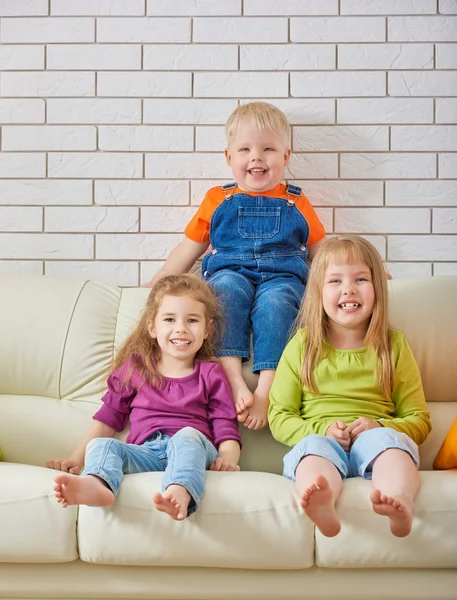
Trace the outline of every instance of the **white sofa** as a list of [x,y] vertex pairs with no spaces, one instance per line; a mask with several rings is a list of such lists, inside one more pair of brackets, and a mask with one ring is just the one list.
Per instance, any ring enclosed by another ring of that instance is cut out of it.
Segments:
[[391,322],[408,336],[420,366],[434,430],[421,449],[422,482],[412,534],[402,540],[391,535],[387,520],[372,513],[369,502],[370,482],[354,479],[347,481],[337,507],[343,525],[339,537],[324,538],[295,505],[291,482],[281,477],[282,461],[286,448],[274,441],[268,431],[248,432],[241,426],[244,443],[240,473],[208,473],[206,490],[199,512],[184,522],[176,522],[151,507],[151,495],[160,488],[161,472],[126,476],[114,505],[108,508],[72,507],[63,510],[54,499],[52,489],[54,472],[43,467],[47,458],[67,457],[85,430],[97,408],[113,353],[137,321],[148,294],[148,289],[121,289],[95,283],[45,277],[2,277],[0,281],[0,441],[6,462],[0,463],[0,598],[83,599],[231,600],[398,599],[420,600],[457,599],[457,471],[432,472],[432,462],[457,412],[457,277],[391,281]]

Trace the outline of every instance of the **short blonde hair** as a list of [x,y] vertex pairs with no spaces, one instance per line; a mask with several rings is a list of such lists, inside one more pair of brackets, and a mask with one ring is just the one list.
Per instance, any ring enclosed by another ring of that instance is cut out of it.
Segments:
[[231,140],[240,126],[247,121],[252,121],[258,129],[262,131],[277,132],[284,135],[288,146],[290,145],[291,133],[290,123],[284,113],[274,105],[264,102],[252,102],[241,106],[234,110],[228,119],[225,128],[226,139],[227,145],[230,145]]

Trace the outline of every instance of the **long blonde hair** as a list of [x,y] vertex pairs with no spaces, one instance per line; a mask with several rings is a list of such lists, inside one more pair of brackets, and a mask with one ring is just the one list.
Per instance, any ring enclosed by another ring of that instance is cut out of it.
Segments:
[[128,364],[122,375],[122,384],[131,382],[133,372],[138,376],[139,386],[146,382],[152,385],[161,384],[162,378],[157,368],[162,354],[156,338],[151,337],[148,325],[154,322],[164,297],[168,296],[187,296],[202,303],[205,308],[206,323],[208,335],[195,357],[197,360],[218,362],[214,357],[214,348],[222,326],[222,315],[216,298],[208,284],[191,274],[171,275],[162,277],[152,289],[149,295],[144,312],[136,328],[119,349],[113,363],[113,371]]
[[330,340],[329,319],[323,308],[323,288],[325,271],[330,261],[340,264],[364,263],[370,270],[374,289],[374,302],[373,311],[364,340],[365,346],[374,350],[379,359],[375,375],[386,398],[390,399],[395,370],[391,346],[391,340],[388,317],[388,299],[387,278],[382,259],[374,246],[362,237],[354,235],[342,235],[329,239],[319,250],[313,260],[305,294],[296,322],[297,328],[307,328],[307,336],[301,372],[303,384],[315,393],[319,393],[314,378],[314,368],[325,356],[326,346]]

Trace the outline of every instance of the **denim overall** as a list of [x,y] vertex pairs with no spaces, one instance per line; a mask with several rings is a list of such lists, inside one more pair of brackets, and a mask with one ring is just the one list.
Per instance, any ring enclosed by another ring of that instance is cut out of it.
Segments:
[[308,270],[307,266],[309,229],[308,223],[295,205],[295,200],[301,196],[301,189],[291,185],[287,186],[287,199],[261,196],[252,196],[236,191],[237,183],[222,186],[227,196],[214,212],[210,224],[210,241],[213,251],[204,257],[202,264],[203,278],[211,285],[222,304],[225,318],[225,327],[221,345],[218,351],[218,356],[236,356],[245,361],[250,359],[250,330],[253,335],[253,372],[276,368],[287,341],[304,293]]

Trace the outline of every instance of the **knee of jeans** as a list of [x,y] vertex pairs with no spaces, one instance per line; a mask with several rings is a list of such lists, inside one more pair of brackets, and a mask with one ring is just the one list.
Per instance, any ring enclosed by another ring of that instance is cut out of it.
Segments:
[[216,293],[221,291],[228,292],[235,290],[239,293],[241,289],[251,293],[253,287],[251,282],[242,275],[234,271],[225,270],[216,273],[215,275],[210,278],[209,283]]
[[109,443],[113,441],[112,438],[95,438],[91,440],[90,440],[86,446],[86,452],[89,452],[95,449],[99,449]]
[[199,441],[202,441],[203,434],[195,428],[187,426],[178,431],[173,437],[175,438]]

